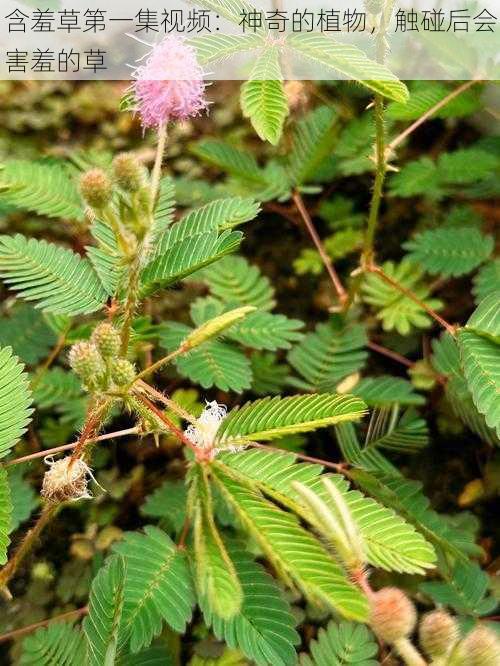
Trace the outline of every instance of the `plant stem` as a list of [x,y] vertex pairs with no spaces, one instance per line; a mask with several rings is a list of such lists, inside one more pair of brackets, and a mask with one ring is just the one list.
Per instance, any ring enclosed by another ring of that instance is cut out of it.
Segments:
[[[74,449],[78,445],[78,441],[75,442],[44,450],[29,454],[4,463],[4,467],[8,467],[14,465],[30,461],[37,458],[44,457],[62,452],[68,450]],[[87,443],[91,442],[93,443],[112,439],[134,434],[138,434],[139,431],[137,427],[130,428],[105,434],[92,438],[87,439]]]
[[[345,473],[346,464],[339,463],[335,463],[325,460],[305,455],[297,452],[293,452],[293,455],[302,460],[330,468],[340,473]],[[273,451],[285,455],[289,455],[291,452],[265,444],[261,444],[254,442],[248,442],[246,443],[249,447]]]
[[403,660],[408,666],[427,666],[426,662],[408,638],[400,638],[393,644],[396,650]]
[[402,293],[418,305],[425,311],[453,336],[455,336],[456,332],[455,327],[450,324],[411,291],[396,281],[388,275],[378,266],[374,264],[369,264],[363,269],[369,272],[374,273],[380,276],[380,278]]
[[16,639],[31,633],[39,628],[48,626],[52,622],[60,621],[75,620],[88,613],[88,606],[84,606],[84,607],[58,615],[21,628],[6,633],[0,636],[0,643],[3,643],[7,641]]
[[183,525],[177,545],[178,550],[185,550],[185,544],[190,528],[191,524],[191,520],[189,515],[187,515],[184,521]]
[[414,363],[402,355],[389,349],[374,342],[370,341],[367,344],[368,347],[374,351],[410,368],[413,367]]
[[447,96],[434,105],[387,145],[386,150],[386,157],[412,133],[425,122],[429,119],[438,111],[445,106],[451,101],[471,87],[473,85],[479,82],[477,79],[473,79],[464,83],[454,90],[450,92]]
[[94,434],[99,428],[112,401],[108,399],[96,407],[95,411],[93,413],[89,413],[76,446],[72,454],[72,460],[75,460],[81,457],[86,446],[94,437]]
[[331,260],[326,251],[322,242],[317,233],[312,220],[306,208],[302,197],[298,191],[293,191],[292,198],[297,209],[320,256],[334,287],[341,305],[344,306],[348,299],[348,295],[341,282],[334,268]]
[[376,138],[375,137],[376,160],[376,167],[375,178],[368,218],[363,255],[363,261],[366,263],[371,261],[374,253],[373,249],[383,191],[386,172],[385,147],[384,108],[383,99],[381,95],[375,95],[374,111]]
[[152,173],[151,186],[151,201],[152,213],[154,209],[159,188],[163,158],[165,150],[167,138],[167,128],[166,124],[162,124],[158,130],[158,140],[155,161]]
[[23,539],[16,551],[5,567],[0,572],[0,589],[5,588],[16,572],[19,566],[33,547],[35,542],[45,527],[49,522],[59,507],[59,505],[47,504],[42,511],[34,526],[25,534]]
[[139,387],[141,388],[153,398],[159,402],[160,402],[170,409],[180,417],[190,423],[196,424],[196,418],[185,410],[173,400],[170,399],[143,381],[139,380]]
[[186,346],[182,345],[179,348],[164,357],[160,359],[137,374],[132,384],[146,376],[155,372],[163,366],[169,363],[175,358],[180,355],[187,352],[190,349]]
[[159,409],[147,397],[140,393],[136,393],[135,397],[147,407],[167,428],[172,434],[196,454],[198,451],[192,442],[184,435],[183,431],[179,428]]

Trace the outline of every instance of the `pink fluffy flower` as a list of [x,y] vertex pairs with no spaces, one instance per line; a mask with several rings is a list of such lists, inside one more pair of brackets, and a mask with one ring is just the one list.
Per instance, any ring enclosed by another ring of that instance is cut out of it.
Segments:
[[208,106],[204,96],[205,86],[203,79],[203,72],[196,58],[195,50],[180,37],[169,35],[153,48],[145,64],[136,69],[133,89],[139,113],[144,127],[157,127],[171,120],[183,120],[196,115]]

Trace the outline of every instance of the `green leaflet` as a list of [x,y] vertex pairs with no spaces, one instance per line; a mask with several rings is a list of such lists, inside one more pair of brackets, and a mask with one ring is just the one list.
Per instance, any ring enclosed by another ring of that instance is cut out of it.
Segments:
[[30,407],[32,399],[27,376],[24,372],[24,367],[12,353],[11,347],[0,348],[0,458],[6,456],[22,435],[31,419],[30,416],[33,411]]
[[28,304],[20,303],[10,312],[10,316],[0,318],[0,347],[10,346],[15,354],[22,362],[32,365],[47,356],[56,342],[56,337],[47,323],[43,314]]
[[268,278],[262,274],[257,266],[250,265],[246,259],[238,256],[228,256],[200,272],[199,277],[208,284],[211,293],[225,303],[244,305],[252,305],[262,310],[271,310],[276,304],[273,288]]
[[[414,328],[429,328],[432,323],[430,316],[422,309],[420,305],[408,297],[395,287],[389,284],[378,275],[372,273],[365,276],[362,286],[364,300],[378,309],[377,318],[381,320],[384,330],[388,331],[395,330],[402,335],[408,335]],[[430,308],[439,309],[442,305],[440,300],[429,297],[430,290],[421,280],[423,272],[405,258],[399,265],[391,261],[385,262],[382,266],[384,273],[405,288],[410,290]]]
[[500,340],[500,291],[492,293],[483,299],[471,316],[468,321],[466,327],[473,330],[479,334],[483,334]]
[[475,405],[478,411],[485,416],[486,424],[491,428],[495,429],[498,437],[500,437],[500,345],[487,338],[466,329],[459,331],[457,336],[465,377]]
[[301,185],[311,182],[321,182],[321,176],[325,163],[331,158],[337,137],[338,114],[332,109],[325,106],[320,106],[309,113],[297,123],[293,135],[292,148],[288,157],[288,171],[294,184]]
[[331,621],[325,629],[320,628],[317,639],[310,642],[309,647],[310,655],[302,654],[300,658],[300,666],[376,666],[380,663],[374,658],[378,652],[378,645],[373,635],[366,626],[347,622],[335,623]]
[[[433,549],[415,529],[391,510],[356,491],[350,490],[347,482],[339,476],[330,476],[346,503],[365,543],[368,561],[375,566],[388,570],[423,573],[425,569],[434,567],[435,557]],[[294,481],[298,481],[312,490],[329,506],[331,501],[321,481],[322,466],[305,463],[296,463],[296,457],[291,453],[279,453],[275,451],[252,450],[236,454],[226,454],[221,458],[222,462],[246,477],[258,482],[262,490],[269,493],[282,504],[286,505],[317,527],[317,522],[304,504],[292,485]]]
[[493,250],[494,242],[492,237],[483,234],[476,228],[439,228],[425,231],[419,234],[412,240],[405,243],[403,247],[410,252],[409,259],[420,264],[425,270],[432,274],[438,274],[444,277],[455,277],[469,273],[482,263],[487,260]]
[[286,513],[263,498],[261,494],[238,483],[218,469],[214,477],[224,496],[234,509],[246,530],[252,534],[279,575],[289,584],[295,583],[312,602],[325,603],[347,618],[363,621],[367,619],[368,607],[366,599],[356,587],[348,581],[341,569],[317,540],[299,525],[298,521],[292,514]]
[[[20,524],[26,521],[30,516],[33,511],[39,504],[39,497],[30,482],[24,478],[25,465],[17,465],[8,468],[8,481],[12,505],[12,512],[10,521],[9,532],[16,530]],[[0,500],[0,506],[8,507],[8,503]]]
[[83,208],[78,190],[68,170],[64,165],[48,161],[37,162],[33,161],[15,160],[6,163],[0,172],[0,202],[48,217],[72,219],[83,219]]
[[295,33],[288,37],[286,41],[287,45],[305,57],[335,70],[349,79],[353,79],[377,93],[396,101],[405,102],[409,95],[405,84],[400,81],[385,67],[368,58],[362,51],[355,47],[337,42],[326,35],[321,33]]
[[223,60],[237,53],[262,47],[265,43],[260,35],[251,33],[243,35],[233,35],[229,34],[225,35],[216,34],[208,35],[201,35],[193,38],[187,41],[196,49],[197,58],[200,64],[204,64],[211,63]]
[[[251,386],[251,367],[248,358],[238,349],[234,345],[214,340],[210,340],[191,350],[188,354],[178,357],[175,362],[179,373],[206,388],[216,385],[220,389],[241,392]],[[177,322],[168,322],[168,328],[160,334],[160,345],[170,351],[175,350],[193,329]]]
[[19,297],[29,301],[37,301],[36,306],[52,313],[72,315],[92,313],[103,308],[107,295],[98,277],[88,260],[81,258],[72,251],[41,240],[27,239],[19,233],[14,236],[0,236],[0,276],[9,287],[17,291]]
[[281,137],[284,122],[288,114],[288,104],[283,85],[280,61],[280,52],[278,48],[267,46],[258,57],[247,81],[241,86],[240,99],[243,115],[251,120],[253,126],[258,135],[262,140],[267,141],[274,145],[278,143]]
[[211,491],[208,481],[206,470],[197,466],[196,470],[197,474],[194,486],[195,504],[193,509],[194,535],[194,567],[198,592],[200,598],[204,599],[207,608],[217,617],[224,621],[230,621],[240,610],[243,598],[243,591],[233,563],[215,523],[213,512]]
[[376,377],[367,377],[363,379],[355,385],[351,392],[364,400],[369,407],[384,407],[396,403],[403,405],[420,405],[425,403],[425,398],[414,392],[412,384],[408,381],[403,379],[386,375]]
[[35,633],[24,638],[22,645],[22,652],[19,664],[23,666],[87,666],[85,638],[83,634],[69,624],[60,622],[51,624],[46,628],[40,628]]
[[295,619],[277,584],[264,568],[255,562],[239,543],[229,543],[228,550],[243,590],[243,601],[241,609],[235,617],[228,621],[223,620],[215,616],[201,598],[200,603],[207,623],[219,639],[225,641],[229,647],[241,649],[245,655],[259,666],[287,666],[296,660],[295,645],[301,640],[295,629]]
[[[124,560],[118,556],[113,556],[107,562],[105,566],[100,569],[92,584],[89,601],[89,611],[83,622],[83,628],[87,641],[89,661],[89,666],[114,666],[119,650],[119,633],[124,601],[125,565]],[[122,641],[127,637],[121,636]]]
[[319,394],[321,395],[300,395],[284,398],[278,397],[261,399],[233,409],[221,423],[217,432],[216,444],[223,447],[241,444],[247,441],[265,441],[275,439],[288,434],[310,431],[344,421],[357,420],[365,414],[365,405],[362,400],[346,395]]
[[496,292],[500,292],[500,259],[495,259],[482,266],[473,279],[474,286],[473,291],[477,305],[484,298]]
[[141,275],[141,279],[143,286],[143,296],[161,287],[165,287],[184,278],[205,266],[236,250],[240,244],[242,236],[241,232],[227,230],[219,234],[215,231],[188,237],[175,243],[163,254],[157,257],[145,267]]
[[150,644],[154,637],[159,634],[165,620],[176,632],[183,632],[190,618],[195,599],[192,580],[185,556],[165,533],[158,528],[146,526],[143,533],[130,532],[125,534],[124,540],[114,546],[114,550],[125,559],[126,573],[124,592],[124,604],[122,626],[125,633],[130,633],[130,648],[133,653]]
[[313,332],[306,335],[303,340],[288,353],[288,360],[292,367],[300,373],[312,388],[322,391],[334,390],[339,382],[345,377],[359,370],[363,367],[367,357],[367,353],[364,348],[367,341],[366,334],[363,326],[359,324],[345,324],[340,318],[332,317],[328,323],[318,324]]
[[2,466],[0,469],[0,565],[6,564],[7,560],[7,550],[10,543],[10,540],[8,535],[11,530],[11,525],[13,508],[11,498],[11,493],[7,471]]

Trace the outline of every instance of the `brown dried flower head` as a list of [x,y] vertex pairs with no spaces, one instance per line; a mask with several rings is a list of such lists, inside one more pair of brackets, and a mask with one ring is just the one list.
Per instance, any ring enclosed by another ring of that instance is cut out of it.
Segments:
[[79,458],[73,460],[70,455],[57,461],[46,459],[49,468],[45,473],[42,486],[41,495],[48,500],[55,503],[66,501],[75,501],[81,499],[93,497],[88,490],[88,485],[89,477],[92,477],[92,472],[86,462]]

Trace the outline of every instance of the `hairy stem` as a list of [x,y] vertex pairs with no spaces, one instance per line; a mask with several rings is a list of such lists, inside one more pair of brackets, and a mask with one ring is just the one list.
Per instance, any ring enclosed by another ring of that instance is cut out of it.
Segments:
[[412,291],[406,288],[384,272],[379,266],[372,264],[365,267],[366,271],[377,274],[386,282],[402,293],[418,305],[425,311],[446,330],[452,335],[455,336],[456,332],[455,327],[449,323],[436,312],[415,295]]
[[51,622],[69,621],[73,621],[78,619],[88,613],[88,606],[84,606],[84,607],[64,613],[12,631],[6,633],[0,636],[0,643],[20,638],[28,634],[33,632],[39,628],[48,626]]
[[382,95],[375,95],[374,111],[376,138],[375,137],[376,165],[375,177],[368,218],[363,255],[364,262],[368,262],[372,259],[374,251],[374,243],[383,191],[386,172],[385,145],[384,106]]
[[183,431],[179,428],[155,405],[147,397],[140,393],[136,393],[135,397],[147,407],[166,427],[175,437],[185,445],[197,454],[197,450],[193,443],[185,436]]
[[348,295],[341,282],[329,256],[328,255],[322,242],[316,231],[312,220],[305,206],[303,199],[299,192],[294,191],[292,197],[295,205],[321,258],[334,287],[341,305],[344,306],[348,299]]
[[[302,460],[324,466],[333,469],[338,472],[342,473],[346,473],[346,465],[342,463],[335,463],[322,459],[294,452],[293,455]],[[289,455],[290,452],[267,444],[260,444],[256,442],[246,442],[245,445],[254,448],[273,451],[285,455]]]
[[386,150],[386,157],[412,133],[441,109],[458,96],[467,90],[473,85],[480,81],[473,79],[464,83],[444,97],[444,98],[434,105],[408,127],[387,145]]
[[414,362],[413,362],[404,356],[372,341],[367,342],[367,347],[374,351],[410,368],[414,366]]
[[179,348],[164,357],[160,359],[137,374],[135,378],[133,383],[142,378],[146,376],[155,372],[165,365],[171,362],[175,358],[180,355],[189,351],[189,347],[185,345],[181,345]]
[[393,644],[396,650],[407,666],[427,666],[426,662],[408,638],[400,638]]
[[[4,463],[4,467],[6,467],[30,461],[35,459],[52,455],[68,450],[74,449],[78,445],[79,441],[78,441],[29,454]],[[138,434],[139,430],[136,426],[131,428],[104,434],[99,436],[87,439],[87,443],[93,443],[112,439],[134,434]]]
[[50,522],[60,505],[47,504],[43,509],[34,526],[26,532],[22,541],[7,565],[0,571],[0,589],[5,588],[15,574],[18,568],[33,547],[36,541],[45,527]]

